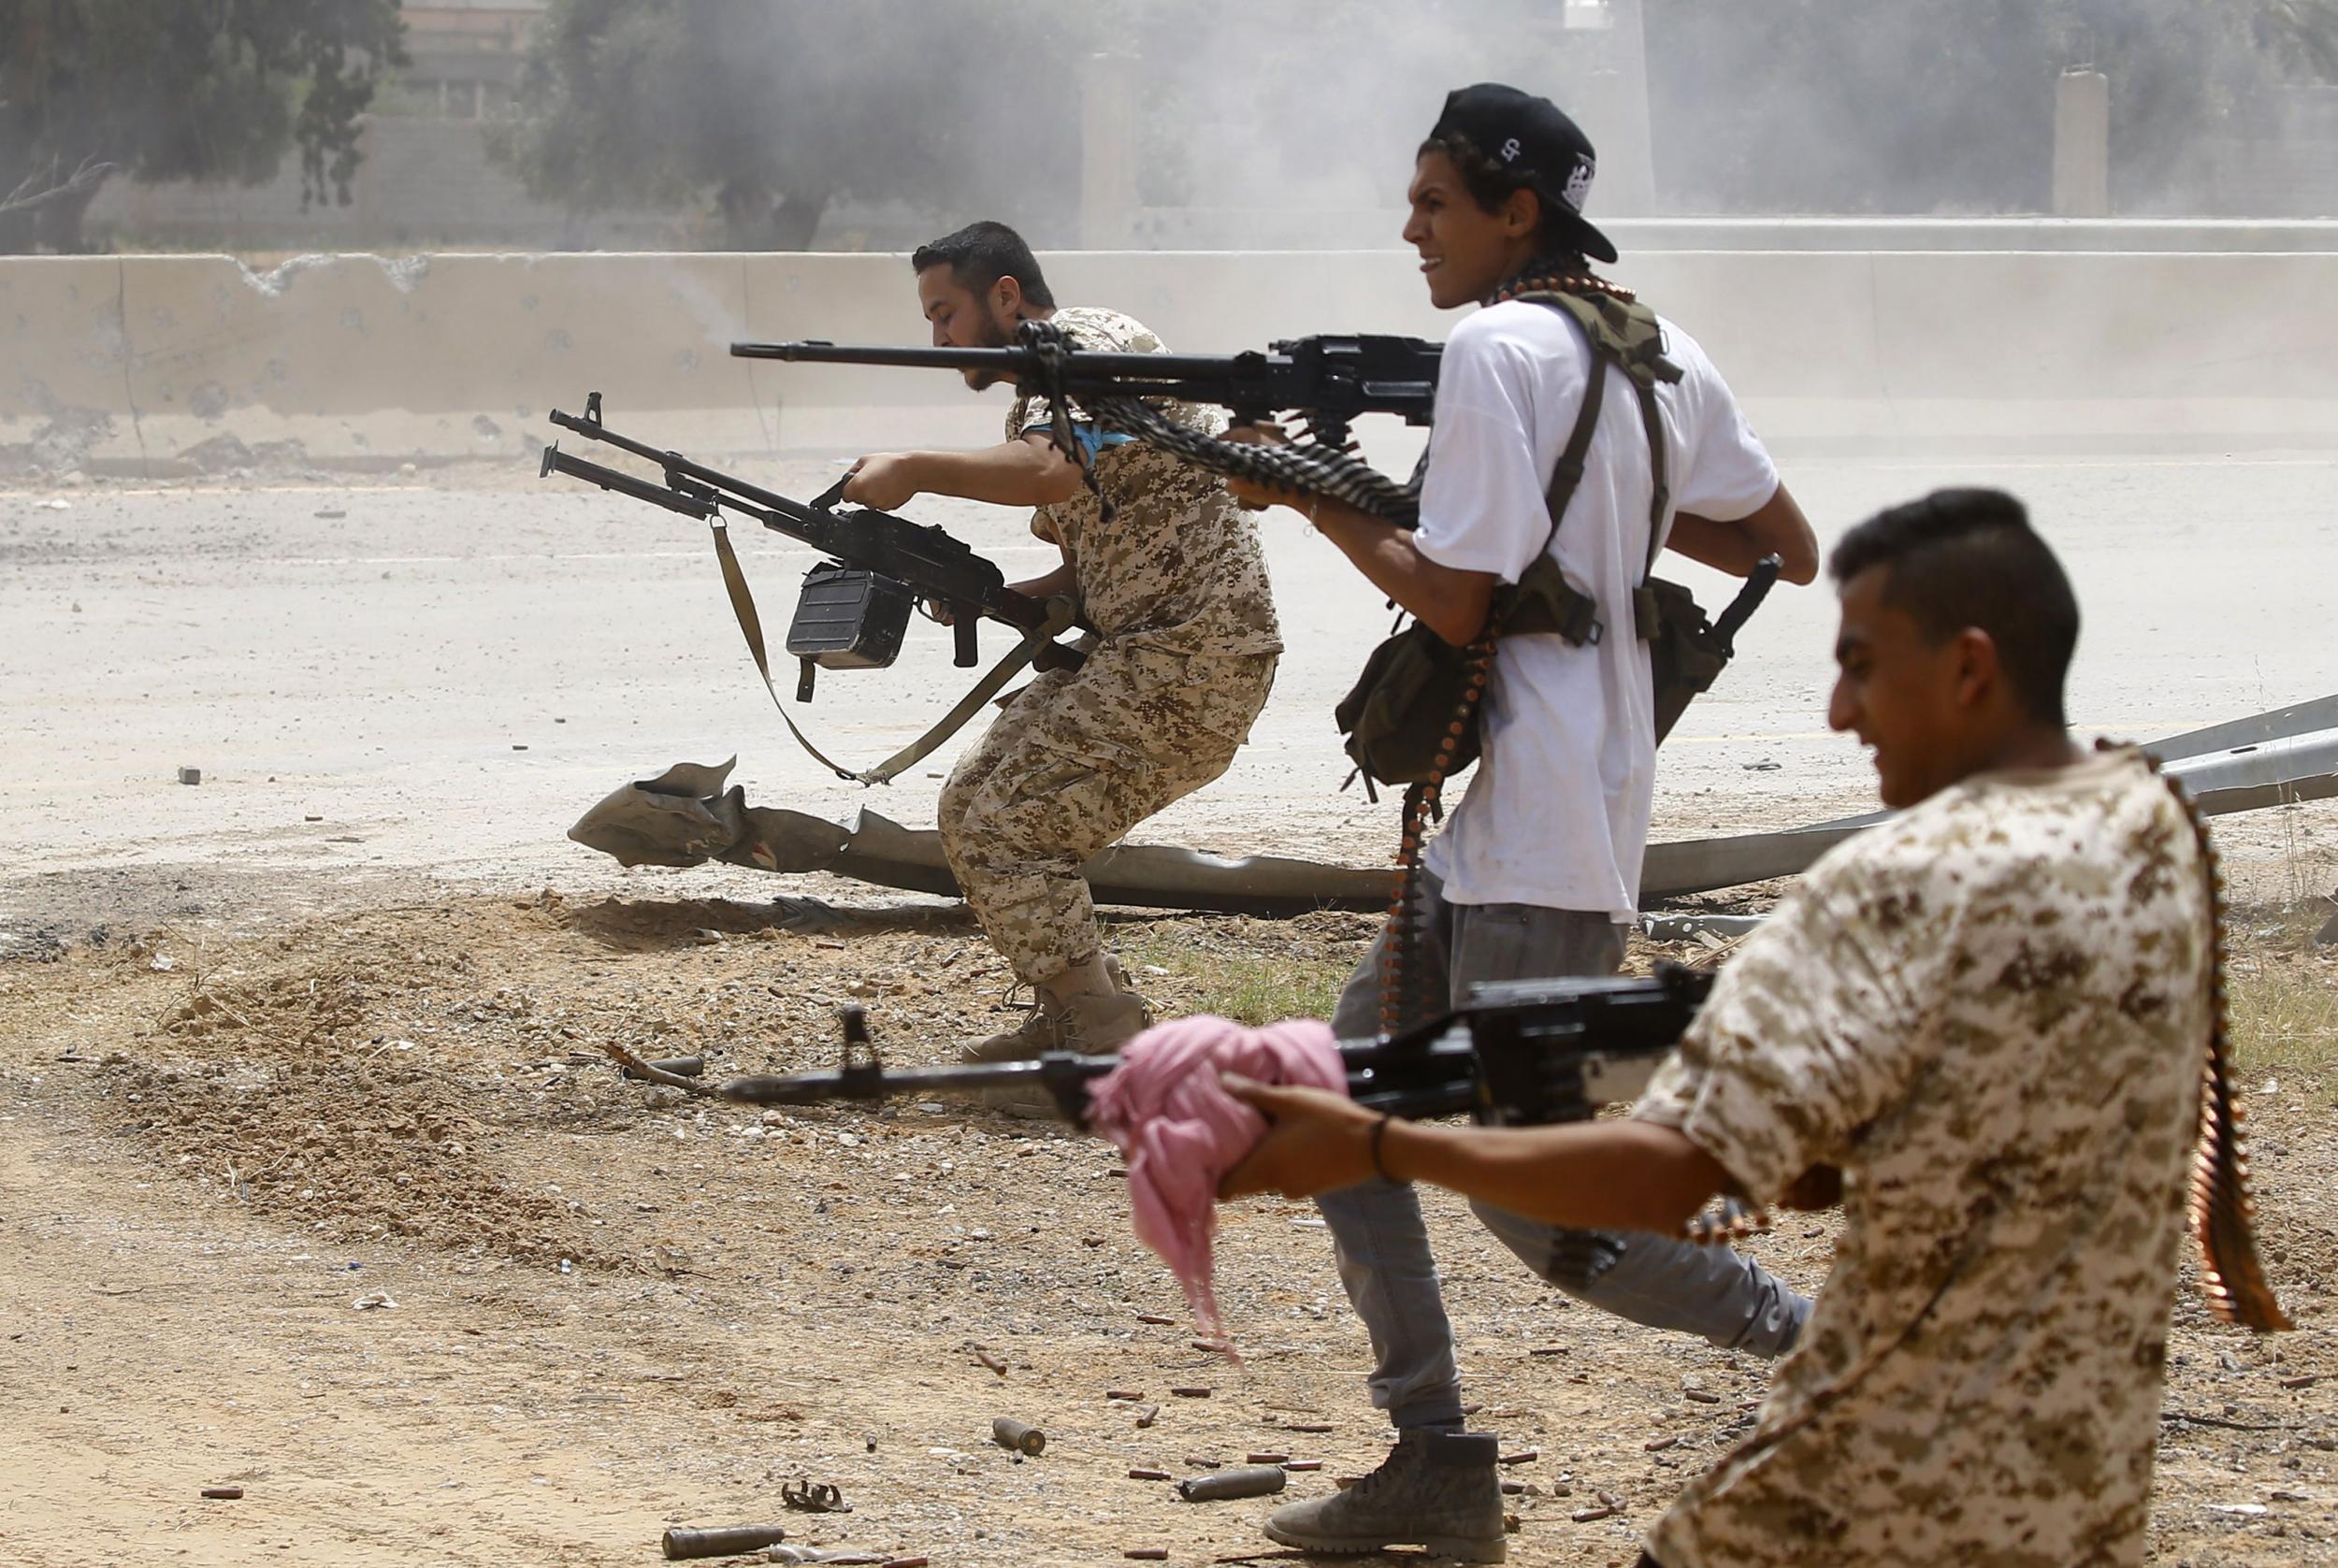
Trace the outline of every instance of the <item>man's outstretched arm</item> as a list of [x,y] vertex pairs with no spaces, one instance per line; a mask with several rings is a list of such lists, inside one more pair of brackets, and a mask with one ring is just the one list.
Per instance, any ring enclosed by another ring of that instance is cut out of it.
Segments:
[[919,494],[940,494],[1005,506],[1040,507],[1070,500],[1082,487],[1081,470],[1040,432],[1021,439],[970,452],[924,451],[864,455],[856,462],[842,498],[849,502],[884,511],[896,510]]
[[[1704,1206],[1732,1185],[1725,1168],[1674,1128],[1638,1120],[1611,1119],[1529,1129],[1454,1128],[1392,1119],[1380,1136],[1380,1171],[1399,1181],[1425,1181],[1521,1216],[1568,1228],[1676,1233]],[[1298,1199],[1351,1186],[1373,1177],[1372,1142],[1379,1115],[1323,1090],[1263,1085],[1229,1076],[1225,1086],[1270,1119],[1269,1131],[1220,1185],[1221,1199],[1272,1191]]]

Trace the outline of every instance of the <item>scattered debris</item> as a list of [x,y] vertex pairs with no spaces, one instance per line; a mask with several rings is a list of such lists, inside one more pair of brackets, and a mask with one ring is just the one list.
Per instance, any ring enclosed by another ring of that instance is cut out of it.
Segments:
[[384,1290],[375,1290],[357,1297],[351,1304],[355,1311],[396,1309],[399,1304]]
[[782,1484],[782,1500],[786,1506],[799,1511],[819,1513],[849,1513],[854,1510],[843,1500],[840,1489],[833,1484],[806,1481]]
[[[701,1076],[705,1069],[705,1061],[702,1056],[651,1059],[645,1065],[656,1072],[670,1075],[695,1078]],[[622,1075],[629,1081],[659,1081],[636,1072],[629,1067],[621,1067]]]
[[967,1348],[975,1359],[1001,1378],[1007,1376],[1009,1369],[1007,1363],[996,1357],[981,1345],[969,1342]]
[[1254,1465],[1220,1470],[1178,1482],[1176,1490],[1188,1502],[1203,1502],[1248,1498],[1270,1495],[1281,1491],[1287,1484],[1287,1474],[1281,1467],[1274,1465]]
[[1028,1456],[1036,1457],[1044,1451],[1047,1441],[1044,1431],[1006,1417],[997,1417],[991,1423],[992,1439],[999,1446]]
[[768,1547],[785,1540],[786,1529],[775,1525],[737,1525],[701,1529],[679,1528],[666,1530],[660,1541],[664,1557],[671,1561],[738,1555]]
[[1126,1472],[1129,1479],[1155,1482],[1171,1480],[1172,1476],[1170,1472],[1155,1468],[1134,1467]]
[[202,781],[202,775],[200,768],[181,766],[178,770],[178,782],[183,785],[199,785]]
[[244,1489],[239,1486],[221,1486],[201,1489],[200,1496],[204,1499],[210,1500],[233,1501],[244,1499],[245,1494]]

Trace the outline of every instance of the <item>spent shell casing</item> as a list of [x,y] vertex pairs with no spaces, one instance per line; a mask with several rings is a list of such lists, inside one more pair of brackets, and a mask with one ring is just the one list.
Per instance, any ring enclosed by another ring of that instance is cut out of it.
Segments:
[[998,1417],[991,1424],[993,1441],[1000,1446],[1030,1456],[1036,1456],[1044,1451],[1046,1442],[1046,1433],[1039,1429],[1006,1417]]
[[[705,1063],[702,1055],[679,1057],[654,1059],[647,1062],[650,1067],[677,1076],[697,1077],[703,1075]],[[622,1076],[638,1080],[642,1077],[629,1067],[622,1068]]]
[[740,1525],[701,1529],[676,1528],[666,1531],[661,1539],[662,1555],[670,1561],[740,1555],[783,1542],[786,1530],[778,1525]]
[[1180,1481],[1176,1486],[1180,1495],[1190,1503],[1258,1497],[1279,1492],[1286,1486],[1286,1473],[1277,1465],[1248,1465],[1212,1472]]

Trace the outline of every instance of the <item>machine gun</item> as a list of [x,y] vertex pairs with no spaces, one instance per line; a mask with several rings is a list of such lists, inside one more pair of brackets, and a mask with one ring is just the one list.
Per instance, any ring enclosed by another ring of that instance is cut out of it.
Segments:
[[1275,342],[1266,349],[1223,356],[1099,351],[1078,348],[1056,334],[1032,334],[1027,324],[1020,341],[1003,349],[972,349],[837,345],[824,340],[730,344],[732,356],[789,362],[980,370],[1012,382],[1025,395],[1088,403],[1105,398],[1162,398],[1225,407],[1237,424],[1266,422],[1293,411],[1306,418],[1313,439],[1332,447],[1345,446],[1353,419],[1367,413],[1392,413],[1417,426],[1430,423],[1442,346],[1421,339],[1388,335],[1321,336]]
[[[1485,1126],[1525,1126],[1589,1119],[1607,1104],[1637,1098],[1686,1028],[1712,985],[1712,973],[1667,965],[1651,977],[1537,980],[1479,985],[1463,1008],[1399,1036],[1339,1043],[1349,1095],[1361,1105],[1411,1119],[1467,1113]],[[1119,1058],[1051,1052],[1032,1062],[888,1070],[870,1043],[861,1009],[844,1012],[844,1060],[836,1072],[739,1077],[721,1084],[713,1092],[740,1102],[770,1106],[978,1093],[992,1087],[1036,1086],[1048,1093],[1068,1123],[1087,1125],[1090,1084],[1119,1065]]]
[[844,480],[807,505],[607,429],[601,420],[601,394],[595,391],[582,417],[554,410],[549,417],[556,426],[617,448],[663,469],[662,484],[545,446],[540,474],[561,473],[713,525],[716,552],[734,612],[768,688],[772,679],[759,620],[720,516],[726,510],[751,518],[830,557],[809,568],[784,647],[801,660],[797,700],[810,701],[816,669],[886,668],[897,657],[912,609],[922,599],[941,607],[955,630],[955,665],[967,668],[978,663],[977,626],[980,619],[997,620],[1023,633],[1023,642],[927,735],[875,769],[857,772],[830,761],[806,740],[781,706],[782,717],[808,752],[844,779],[882,783],[924,755],[982,706],[1027,662],[1045,669],[1076,669],[1085,660],[1078,649],[1054,640],[1060,633],[1082,626],[1067,598],[1037,599],[1008,587],[1001,568],[941,528],[869,509],[832,510],[844,488]]

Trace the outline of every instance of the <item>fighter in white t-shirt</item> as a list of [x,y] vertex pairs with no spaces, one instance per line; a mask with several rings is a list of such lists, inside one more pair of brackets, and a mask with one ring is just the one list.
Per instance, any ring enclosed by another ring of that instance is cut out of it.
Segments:
[[[1554,634],[1501,638],[1481,716],[1482,756],[1465,798],[1426,856],[1424,930],[1408,961],[1456,1003],[1479,982],[1612,972],[1635,908],[1652,795],[1654,717],[1648,645],[1632,634],[1631,597],[1648,562],[1653,479],[1648,435],[1630,386],[1608,388],[1580,482],[1553,536],[1544,498],[1595,363],[1573,317],[1523,299],[1492,305],[1458,324],[1443,353],[1418,531],[1407,531],[1335,500],[1228,482],[1241,500],[1299,509],[1387,595],[1457,648],[1481,635],[1497,584],[1517,581],[1548,539],[1569,585],[1593,597],[1607,633],[1578,646]],[[1376,1179],[1321,1196],[1349,1295],[1372,1333],[1372,1394],[1400,1432],[1390,1461],[1346,1491],[1278,1508],[1265,1528],[1274,1540],[1310,1550],[1349,1554],[1410,1544],[1472,1561],[1501,1561],[1506,1546],[1493,1435],[1464,1432],[1459,1369],[1420,1209],[1411,1187]],[[1526,275],[1580,274],[1617,252],[1580,212],[1595,168],[1590,142],[1550,101],[1491,83],[1454,92],[1417,159],[1406,234],[1439,309],[1477,305]],[[1581,1300],[1642,1323],[1696,1333],[1718,1345],[1776,1356],[1793,1344],[1810,1302],[1736,1252],[1647,1235],[1564,1230],[1481,1205],[1479,1217],[1538,1274]],[[1664,525],[1668,548],[1739,576],[1774,552],[1788,582],[1810,583],[1818,570],[1815,539],[1711,364],[1689,337],[1667,322],[1665,353],[1684,374],[1657,391],[1672,509]],[[1333,1024],[1345,1036],[1379,1028],[1380,948],[1375,947],[1344,991]]]
[[[1553,536],[1543,496],[1581,404],[1593,353],[1580,327],[1563,312],[1522,300],[1485,309],[1458,324],[1444,349],[1415,552],[1433,568],[1515,583],[1548,538],[1567,583],[1591,596],[1616,634],[1579,647],[1553,633],[1501,640],[1482,713],[1483,760],[1450,826],[1430,846],[1427,862],[1451,904],[1512,904],[1603,913],[1615,923],[1634,917],[1652,800],[1655,744],[1650,661],[1645,644],[1630,634],[1629,607],[1648,559],[1652,471],[1644,421],[1619,370],[1601,409],[1582,478]],[[1664,352],[1684,374],[1658,390],[1673,507],[1716,531],[1785,501],[1775,469],[1711,364],[1693,338],[1667,321]]]

